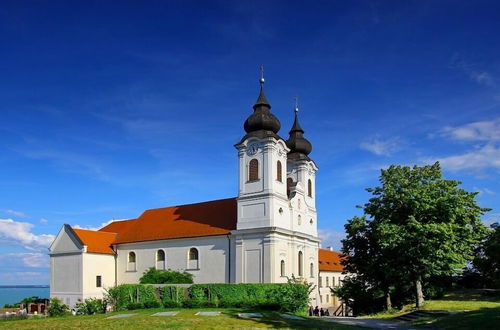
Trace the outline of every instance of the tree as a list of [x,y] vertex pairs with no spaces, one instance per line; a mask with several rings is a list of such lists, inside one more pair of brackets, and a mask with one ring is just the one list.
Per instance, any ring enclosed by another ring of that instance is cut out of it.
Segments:
[[[378,232],[371,227],[372,223],[367,220],[366,216],[360,217],[355,216],[345,225],[346,237],[342,242],[343,243],[342,252],[350,257],[341,259],[344,267],[344,271],[349,274],[356,274],[350,276],[349,281],[344,280],[345,289],[346,297],[354,292],[361,292],[360,287],[377,288],[383,292],[385,303],[385,307],[388,311],[392,308],[392,304],[390,292],[390,287],[394,280],[395,273],[391,269],[387,263],[390,258],[387,254],[389,252],[380,245],[381,239],[377,236]],[[358,299],[366,300],[366,294],[363,298],[355,297]],[[353,286],[352,290],[348,288],[351,284]],[[361,304],[357,303],[358,307]],[[364,309],[359,307],[357,309]]]
[[[380,181],[381,186],[366,189],[373,195],[363,207],[365,217],[352,219],[346,226],[347,236],[343,243],[343,250],[347,258],[344,264],[347,271],[359,271],[363,279],[387,292],[390,284],[396,284],[400,281],[409,281],[413,283],[417,309],[424,304],[422,282],[433,276],[448,276],[457,273],[472,258],[474,247],[483,239],[486,229],[480,220],[480,216],[489,209],[479,207],[475,199],[476,193],[459,188],[460,181],[442,179],[439,162],[428,166],[393,166],[381,171]],[[384,272],[376,272],[378,267]]]
[[477,248],[476,255],[473,261],[473,265],[481,277],[483,282],[488,284],[489,288],[500,288],[500,226],[497,222],[491,225],[491,229],[487,235],[485,241]]

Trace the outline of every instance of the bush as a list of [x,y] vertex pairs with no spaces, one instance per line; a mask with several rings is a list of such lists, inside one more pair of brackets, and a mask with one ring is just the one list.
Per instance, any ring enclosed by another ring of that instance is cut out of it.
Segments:
[[140,284],[123,284],[118,286],[108,289],[106,295],[106,301],[112,306],[114,311],[118,311],[128,309],[128,306],[133,303],[139,303],[144,304],[145,302],[158,301],[157,292],[153,286]]
[[47,310],[49,316],[53,317],[56,316],[62,316],[68,313],[69,312],[69,308],[67,305],[63,304],[61,300],[57,298],[52,298],[51,300],[50,298],[50,303]]
[[184,300],[187,295],[187,289],[179,287],[173,286],[166,286],[159,289],[160,299],[164,307],[181,307]]
[[89,298],[91,299],[87,299],[83,302],[80,302],[76,304],[75,308],[78,315],[87,315],[102,314],[106,312],[106,303],[99,299],[93,298]]
[[162,306],[161,302],[157,300],[150,300],[152,301],[148,301],[144,302],[144,308],[158,308]]
[[126,309],[131,310],[135,310],[144,308],[144,304],[139,302],[134,302],[127,304]]
[[309,295],[311,286],[306,283],[299,280],[292,276],[292,278],[288,279],[288,283],[280,286],[278,292],[279,292],[278,299],[279,305],[281,311],[294,313],[301,312],[305,312],[309,304]]
[[306,308],[309,301],[309,287],[301,283],[291,283],[287,284],[197,284],[193,285],[188,289],[189,293],[189,300],[183,302],[183,307],[191,308],[194,307],[236,307],[281,310],[287,312],[295,312]]
[[193,284],[193,275],[189,273],[169,270],[158,270],[154,267],[150,267],[147,271],[144,272],[142,277],[139,280],[141,284]]

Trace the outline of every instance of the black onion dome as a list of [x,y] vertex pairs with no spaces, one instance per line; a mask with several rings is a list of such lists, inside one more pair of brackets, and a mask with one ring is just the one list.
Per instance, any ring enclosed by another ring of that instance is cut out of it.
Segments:
[[289,138],[286,142],[287,147],[290,149],[289,158],[298,159],[309,159],[308,156],[312,150],[312,145],[308,140],[303,137],[304,132],[299,123],[298,116],[296,110],[294,123],[289,133],[290,134]]
[[262,86],[261,85],[260,93],[258,99],[253,107],[254,113],[248,117],[244,124],[244,130],[248,133],[259,131],[269,131],[275,134],[278,132],[281,127],[279,120],[270,112],[271,106],[267,100],[264,93]]

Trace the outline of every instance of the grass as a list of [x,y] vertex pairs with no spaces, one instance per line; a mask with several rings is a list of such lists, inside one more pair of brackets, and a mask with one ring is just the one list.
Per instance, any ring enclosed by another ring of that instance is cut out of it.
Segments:
[[[430,326],[441,329],[456,329],[460,330],[471,329],[500,329],[500,296],[487,296],[481,290],[462,290],[448,293],[442,298],[438,300],[427,300],[421,310],[434,311],[448,311],[457,313],[442,317],[429,317],[421,318],[410,323],[413,325],[425,327]],[[369,315],[368,318],[391,319],[416,310],[413,305],[405,305],[402,310],[396,310]]]
[[[93,329],[151,329],[168,328],[189,329],[198,328],[202,329],[253,328],[318,328],[348,330],[360,330],[365,328],[340,324],[316,318],[306,318],[306,320],[293,320],[283,319],[277,312],[265,311],[252,311],[240,309],[208,309],[153,309],[121,312],[103,315],[81,316],[68,316],[53,318],[4,321],[0,321],[0,328],[31,329],[82,329],[86,328]],[[240,312],[259,312],[263,314],[263,318],[253,319],[241,319],[236,315]],[[165,317],[151,317],[154,313],[167,310],[180,312],[175,316]],[[212,317],[208,316],[198,316],[194,313],[201,311],[222,311],[221,315]],[[106,319],[109,315],[130,313],[137,314],[129,318],[117,319]]]

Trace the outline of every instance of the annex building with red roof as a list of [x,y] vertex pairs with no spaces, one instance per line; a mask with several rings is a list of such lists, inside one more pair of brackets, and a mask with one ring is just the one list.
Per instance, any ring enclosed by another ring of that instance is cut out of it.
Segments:
[[125,283],[137,283],[144,272],[151,267],[163,270],[177,270],[192,273],[195,283],[286,283],[288,278],[293,275],[314,284],[317,289],[311,295],[313,305],[328,307],[336,304],[329,288],[340,284],[343,275],[339,252],[321,249],[317,228],[316,197],[315,191],[317,166],[309,156],[313,146],[304,136],[296,107],[294,122],[286,140],[278,135],[281,125],[279,121],[270,111],[271,107],[264,94],[262,78],[260,92],[252,112],[244,123],[245,134],[235,146],[239,163],[239,189],[236,197],[198,203],[151,209],[146,210],[136,218],[111,222],[98,230],[86,230],[64,225],[49,248],[51,263],[51,297],[56,297],[72,307],[80,300],[92,297],[102,298],[106,288]]

